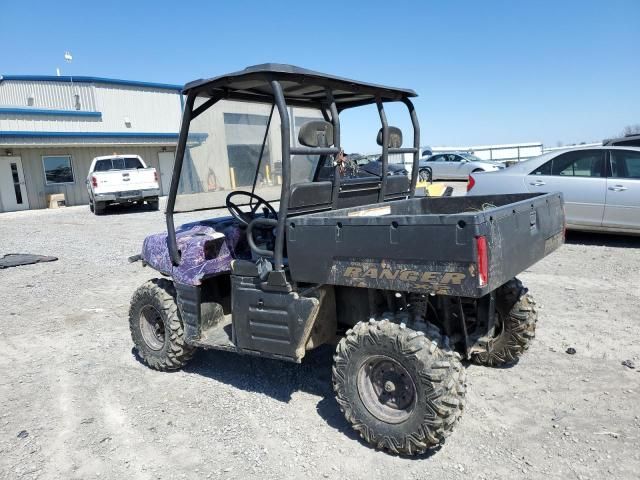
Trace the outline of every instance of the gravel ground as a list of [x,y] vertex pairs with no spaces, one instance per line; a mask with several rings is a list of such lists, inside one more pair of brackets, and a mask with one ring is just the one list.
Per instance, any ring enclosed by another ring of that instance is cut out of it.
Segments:
[[[331,353],[327,347],[309,354],[301,366],[213,351],[201,351],[185,371],[162,373],[148,369],[134,358],[127,320],[129,298],[137,287],[156,274],[125,259],[138,252],[145,235],[164,229],[162,213],[120,209],[100,218],[90,214],[87,206],[53,210],[0,214],[0,253],[33,253],[58,256],[57,262],[0,270],[0,354],[3,362],[0,380],[0,479],[22,479],[345,478],[356,479],[423,478],[525,479],[637,479],[640,468],[640,343],[640,291],[640,238],[572,234],[567,245],[520,276],[541,306],[537,339],[518,365],[504,370],[468,366],[467,411],[444,447],[419,458],[402,458],[370,449],[351,431],[335,403],[330,384]],[[202,217],[202,213],[180,216],[179,222]],[[625,359],[635,363],[635,369],[622,365]],[[569,346],[577,351],[572,355],[565,353]]]

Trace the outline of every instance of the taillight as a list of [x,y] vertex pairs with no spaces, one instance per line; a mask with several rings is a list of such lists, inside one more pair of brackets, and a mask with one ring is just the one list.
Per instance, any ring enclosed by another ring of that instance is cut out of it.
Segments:
[[157,183],[158,179],[158,176],[157,171],[154,170],[154,179]]
[[466,189],[468,193],[474,186],[475,184],[475,181],[472,175],[469,175],[468,180],[467,188]]
[[98,186],[97,178],[94,176],[92,176],[91,179],[91,184],[94,188]]
[[488,251],[486,238],[483,236],[476,237],[477,257],[478,272],[479,286],[484,287],[488,284]]

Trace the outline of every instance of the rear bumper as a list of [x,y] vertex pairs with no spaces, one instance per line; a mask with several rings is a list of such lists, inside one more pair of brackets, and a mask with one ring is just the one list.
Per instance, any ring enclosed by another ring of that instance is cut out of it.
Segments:
[[118,192],[113,192],[101,194],[94,194],[94,201],[120,203],[128,203],[156,197],[159,197],[160,191],[154,188],[154,189],[139,190]]

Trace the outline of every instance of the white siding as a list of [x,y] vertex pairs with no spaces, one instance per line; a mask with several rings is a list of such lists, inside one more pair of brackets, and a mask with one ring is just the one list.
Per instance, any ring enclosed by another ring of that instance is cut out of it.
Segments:
[[[97,83],[93,84],[60,82],[15,81],[5,80],[0,83],[0,107],[8,107],[65,110],[72,112],[76,111],[74,94],[80,94],[81,111],[97,111],[102,113],[102,117],[82,117],[62,115],[56,116],[35,114],[30,115],[0,112],[0,131],[80,132],[177,133],[179,129],[181,110],[180,93],[176,91],[152,88]],[[28,106],[27,99],[32,93],[35,99],[34,106]],[[130,126],[125,125],[125,117],[130,120]]]
[[[74,94],[80,95],[80,109],[84,111],[95,111],[96,107],[92,84],[84,83],[73,83],[42,81],[21,81],[3,80],[0,84],[0,106],[10,107],[69,110],[76,110]],[[32,94],[34,98],[34,105],[28,105],[28,99]]]
[[[141,89],[136,87],[96,84],[96,93],[98,110],[102,112],[102,126],[100,131],[123,132],[149,132],[178,133],[181,113],[180,94],[173,91],[154,89]],[[131,120],[131,128],[127,127],[124,122],[125,116]]]

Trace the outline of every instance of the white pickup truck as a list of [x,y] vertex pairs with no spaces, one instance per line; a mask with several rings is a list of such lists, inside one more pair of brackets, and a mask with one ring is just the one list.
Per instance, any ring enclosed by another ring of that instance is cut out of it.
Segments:
[[137,155],[113,155],[94,158],[91,164],[86,182],[88,191],[91,211],[98,215],[103,213],[108,205],[114,203],[134,203],[141,204],[145,201],[152,210],[159,210],[159,191],[158,176],[155,168],[148,168],[142,158]]

